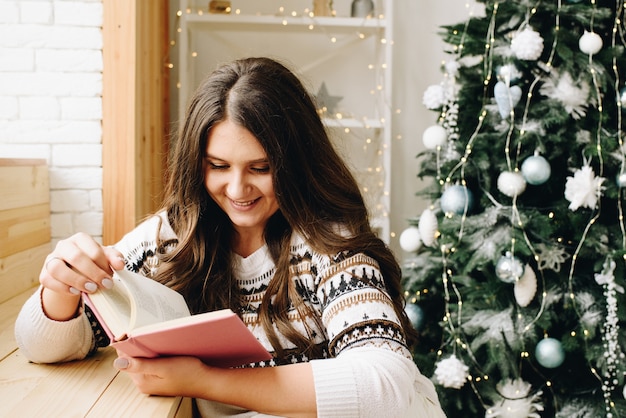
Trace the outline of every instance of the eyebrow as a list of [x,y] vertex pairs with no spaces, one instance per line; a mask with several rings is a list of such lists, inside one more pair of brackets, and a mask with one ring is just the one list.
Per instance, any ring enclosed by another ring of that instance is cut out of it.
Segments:
[[[261,158],[261,159],[246,161],[248,162],[245,163],[250,164],[269,163],[269,159],[265,158]],[[225,162],[229,162],[219,157],[214,156],[207,153],[206,155],[205,153],[205,158],[221,161]]]

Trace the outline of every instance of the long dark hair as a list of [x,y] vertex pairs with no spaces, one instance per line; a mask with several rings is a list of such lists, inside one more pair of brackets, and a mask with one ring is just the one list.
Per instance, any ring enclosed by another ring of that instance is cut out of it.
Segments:
[[174,143],[170,161],[164,204],[170,222],[179,240],[175,251],[162,255],[163,262],[156,279],[182,292],[194,313],[227,307],[237,311],[241,303],[232,271],[232,244],[235,232],[228,217],[209,196],[204,186],[203,157],[211,127],[227,119],[247,129],[257,138],[267,154],[279,209],[270,219],[265,229],[265,239],[276,266],[276,272],[268,287],[259,313],[265,332],[279,355],[283,351],[275,332],[276,328],[301,349],[310,349],[310,341],[292,327],[286,315],[292,303],[303,318],[310,314],[290,279],[289,269],[291,236],[293,231],[299,232],[316,251],[330,255],[345,251],[363,252],[377,261],[409,343],[413,342],[415,334],[405,313],[400,268],[389,248],[374,233],[369,223],[367,210],[357,183],[345,163],[336,152],[320,119],[313,100],[299,79],[284,65],[270,58],[246,58],[222,65],[203,81],[191,99],[183,125]]

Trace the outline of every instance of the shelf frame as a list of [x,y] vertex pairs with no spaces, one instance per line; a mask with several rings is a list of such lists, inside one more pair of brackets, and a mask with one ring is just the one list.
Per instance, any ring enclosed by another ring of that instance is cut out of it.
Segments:
[[180,31],[178,45],[179,51],[178,66],[181,80],[178,98],[178,114],[184,115],[190,92],[187,85],[192,73],[189,59],[190,53],[190,38],[193,31],[199,28],[209,27],[224,31],[257,31],[272,32],[283,31],[287,33],[321,30],[340,34],[356,33],[365,37],[376,36],[383,42],[381,57],[385,64],[384,68],[380,69],[382,89],[379,93],[382,104],[376,107],[376,114],[364,118],[342,117],[322,118],[328,129],[374,129],[380,136],[380,144],[383,151],[381,159],[382,163],[383,179],[382,195],[378,201],[380,216],[372,217],[372,226],[378,230],[380,237],[388,244],[391,236],[390,225],[391,158],[392,134],[392,107],[393,25],[393,0],[381,0],[377,3],[382,6],[383,12],[372,18],[336,17],[317,17],[305,14],[294,15],[248,14],[217,14],[192,12],[189,6],[190,0],[180,0],[180,10],[179,23]]

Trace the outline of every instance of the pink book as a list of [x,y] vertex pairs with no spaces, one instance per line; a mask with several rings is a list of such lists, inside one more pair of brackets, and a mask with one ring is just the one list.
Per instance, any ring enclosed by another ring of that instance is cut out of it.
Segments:
[[227,309],[195,315],[190,314],[183,297],[177,292],[153,280],[126,270],[116,271],[113,278],[115,285],[111,290],[100,290],[91,294],[83,294],[83,299],[90,307],[111,340],[112,346],[130,356],[141,357],[175,356],[180,355],[197,357],[210,365],[222,367],[234,367],[251,363],[271,360],[271,355],[262,345],[234,312]]

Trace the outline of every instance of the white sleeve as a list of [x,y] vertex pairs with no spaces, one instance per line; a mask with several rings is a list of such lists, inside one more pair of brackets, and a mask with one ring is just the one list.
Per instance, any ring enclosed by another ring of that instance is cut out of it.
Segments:
[[87,356],[94,344],[93,334],[87,317],[82,313],[75,318],[67,321],[56,321],[49,318],[44,313],[41,301],[41,285],[36,292],[26,301],[18,315],[14,328],[16,341],[22,353],[29,361],[37,363],[54,363],[82,359]]
[[356,417],[361,418],[389,416],[398,417],[445,417],[440,407],[434,386],[431,381],[422,375],[412,360],[399,353],[371,347],[362,347],[344,351],[335,358],[311,361],[314,376],[318,413],[319,418],[333,417],[342,418]]

